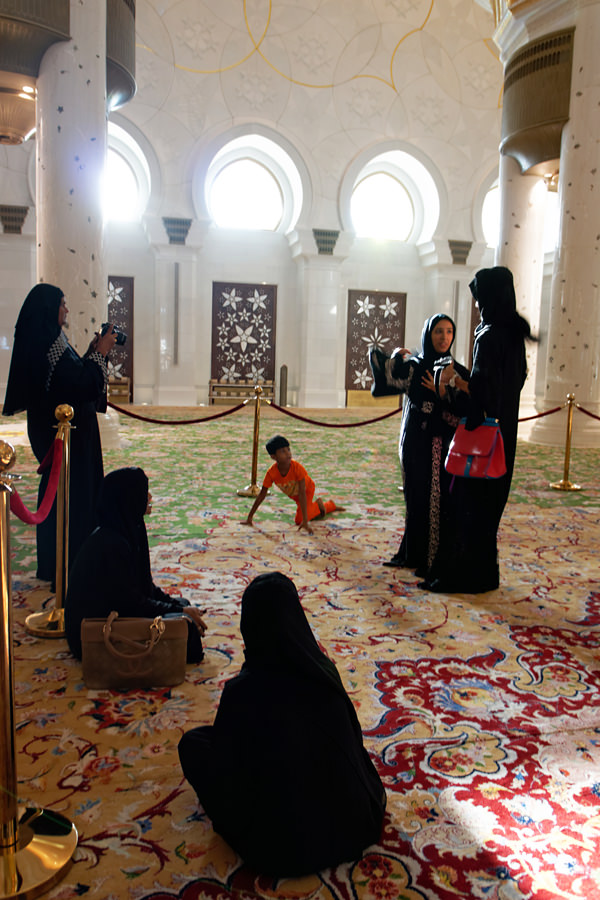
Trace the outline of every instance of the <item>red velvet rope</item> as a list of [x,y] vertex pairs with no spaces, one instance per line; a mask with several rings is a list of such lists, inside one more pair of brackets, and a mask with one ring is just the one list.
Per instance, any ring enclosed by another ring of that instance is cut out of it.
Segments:
[[517,422],[524,422],[540,418],[557,412],[564,408],[565,404],[563,406],[559,406],[543,412],[527,417],[519,418]]
[[153,424],[170,425],[181,425],[198,424],[235,413],[243,407],[246,403],[241,403],[234,407],[213,415],[195,419],[183,420],[166,420],[147,417],[134,413],[124,408],[118,406],[108,401],[108,406],[118,412],[133,418]]
[[[196,419],[176,420],[166,420],[142,416],[108,401],[108,406],[118,412],[133,418],[153,424],[174,425],[180,425],[199,424],[233,414],[247,404],[241,403],[234,407],[213,415]],[[271,401],[266,400],[267,403],[279,412],[307,423],[323,427],[334,428],[344,428],[361,427],[379,422],[397,414],[402,411],[400,407],[378,417],[353,423],[329,423],[312,419],[292,412],[288,409],[282,407]],[[564,405],[534,415],[517,419],[520,423],[540,418],[556,413],[562,409]],[[594,418],[598,417],[577,405],[577,408]]]
[[27,524],[36,525],[44,521],[48,515],[53,505],[57,490],[63,455],[63,442],[62,438],[57,437],[39,468],[38,473],[43,469],[52,451],[52,466],[45,494],[37,512],[33,513],[25,506],[15,488],[10,496],[10,511]]
[[381,421],[395,415],[402,410],[400,407],[378,417],[371,419],[358,422],[348,423],[328,423],[311,419],[291,412],[290,410],[279,406],[271,401],[271,406],[278,411],[296,419],[312,424],[324,427],[335,428],[344,428],[359,427]]
[[577,409],[590,417],[600,421],[600,416],[597,415],[587,410],[578,404],[575,404],[575,405]]

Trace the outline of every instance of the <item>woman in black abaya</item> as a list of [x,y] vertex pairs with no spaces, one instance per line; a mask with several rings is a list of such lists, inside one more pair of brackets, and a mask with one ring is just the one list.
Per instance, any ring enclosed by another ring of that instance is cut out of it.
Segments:
[[461,386],[465,388],[469,370],[454,362],[456,378],[453,384],[443,390],[443,396],[436,392],[433,375],[436,365],[442,358],[449,357],[455,334],[455,324],[446,314],[436,314],[425,321],[422,333],[421,352],[413,356],[405,348],[397,351],[383,363],[387,388],[406,395],[400,433],[399,447],[406,512],[404,533],[398,552],[383,565],[412,568],[422,577],[432,563],[438,547],[450,482],[450,478],[444,468],[444,462],[466,398]]
[[152,580],[148,542],[144,516],[151,511],[151,498],[147,476],[140,467],[127,467],[110,472],[102,482],[98,506],[98,526],[84,542],[72,566],[65,603],[65,631],[70,650],[76,658],[81,659],[81,623],[84,618],[106,618],[114,610],[124,617],[147,617],[185,615],[188,619],[188,662],[200,662],[203,657],[201,636],[206,629],[199,610],[180,599],[170,596],[155,585]]
[[[85,358],[81,358],[70,345],[63,329],[68,311],[62,289],[48,284],[37,284],[29,293],[23,304],[17,321],[3,415],[11,415],[26,410],[28,434],[32,450],[41,464],[57,436],[55,410],[59,404],[70,404],[74,410],[71,434],[69,549],[71,563],[83,539],[92,531],[95,523],[94,514],[98,491],[103,475],[102,453],[96,412],[106,410],[106,386],[108,382],[106,357],[117,340],[112,332],[94,338]],[[37,528],[37,578],[54,582],[56,567],[56,502],[50,513]],[[39,488],[38,506],[45,494],[50,472],[49,467],[43,472]]]
[[359,721],[334,664],[321,652],[309,626],[293,582],[279,572],[259,576],[246,588],[242,600],[241,630],[245,646],[245,662],[240,673],[225,685],[214,724],[185,732],[178,747],[184,773],[217,831],[254,870],[273,876],[299,876],[360,858],[365,848],[379,840],[385,807],[385,793],[378,775],[364,747]]
[[[486,416],[498,419],[503,437],[507,470],[503,477],[494,480],[456,478],[451,493],[451,514],[452,526],[443,542],[422,586],[434,591],[478,593],[498,588],[499,582],[497,531],[509,495],[516,451],[520,394],[527,374],[525,339],[533,340],[528,322],[517,312],[512,273],[505,266],[480,270],[469,286],[480,313],[481,321],[476,330],[472,371],[469,378],[467,430],[472,430],[483,422]],[[442,373],[442,382],[452,377],[452,367]]]

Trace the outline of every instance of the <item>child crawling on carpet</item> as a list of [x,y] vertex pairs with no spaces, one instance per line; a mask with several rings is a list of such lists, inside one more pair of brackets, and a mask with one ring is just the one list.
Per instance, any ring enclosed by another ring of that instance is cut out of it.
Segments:
[[301,464],[293,459],[289,441],[281,435],[275,435],[266,444],[266,450],[275,462],[267,471],[260,491],[256,498],[247,518],[243,523],[252,527],[254,515],[267,495],[269,487],[274,484],[297,503],[295,523],[310,534],[314,533],[309,523],[312,519],[323,518],[327,513],[344,509],[336,505],[332,500],[324,501],[320,498],[314,500],[315,484]]

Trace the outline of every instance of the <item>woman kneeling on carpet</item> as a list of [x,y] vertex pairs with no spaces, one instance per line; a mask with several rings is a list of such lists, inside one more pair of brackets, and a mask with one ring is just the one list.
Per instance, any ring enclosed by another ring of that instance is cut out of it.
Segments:
[[198,727],[184,734],[178,747],[184,775],[195,790],[215,829],[254,870],[272,876],[299,876],[361,857],[366,847],[379,841],[386,801],[384,788],[363,744],[360,723],[334,664],[320,650],[303,611],[294,582],[279,572],[257,576],[242,594],[241,631],[245,646],[245,661],[239,675],[226,682],[213,726]]
[[144,515],[150,513],[152,497],[148,487],[148,478],[141,468],[129,467],[116,470],[108,474],[102,482],[97,513],[99,525],[84,542],[72,566],[65,603],[65,631],[70,650],[76,658],[81,659],[82,652],[80,631],[83,618],[105,618],[114,610],[124,617],[150,617],[176,615],[188,616],[187,662],[199,662],[203,659],[202,636],[206,629],[199,610],[182,600],[168,595],[153,583]]

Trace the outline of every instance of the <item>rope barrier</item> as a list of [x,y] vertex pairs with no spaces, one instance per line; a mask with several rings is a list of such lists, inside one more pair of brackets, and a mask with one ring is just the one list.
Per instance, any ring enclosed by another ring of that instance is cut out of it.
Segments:
[[[212,415],[194,419],[159,419],[138,414],[117,405],[109,401],[107,405],[117,412],[138,420],[152,424],[169,425],[183,425],[200,424],[236,413],[249,402],[247,400],[233,407]],[[267,400],[268,404],[281,413],[316,426],[332,428],[345,428],[360,427],[376,423],[403,412],[401,406],[377,417],[352,423],[330,423],[317,420],[298,414]],[[564,408],[566,403],[546,411],[518,419],[519,424],[553,414]],[[577,405],[578,409],[593,418],[600,420],[600,417]],[[45,460],[40,466],[38,472],[43,471]]]
[[559,411],[564,408],[567,404],[566,403],[561,406],[558,406],[549,410],[527,417],[519,418],[518,421],[520,423],[544,417],[550,415]]
[[172,420],[159,419],[143,416],[116,405],[109,401],[106,405],[118,412],[135,419],[153,424],[170,425],[182,425],[199,424],[233,414],[245,406],[245,402],[239,404],[232,408],[216,414],[196,419]]
[[39,473],[52,452],[52,467],[44,497],[37,511],[33,512],[26,507],[14,486],[10,498],[10,511],[27,524],[34,525],[40,524],[47,518],[55,499],[62,462],[63,450],[63,442],[62,438],[56,438],[40,467]]
[[305,422],[323,427],[336,428],[344,428],[359,427],[375,423],[396,415],[402,411],[400,407],[378,417],[371,419],[358,422],[348,423],[328,423],[316,420],[293,413],[288,409],[281,407],[270,400],[270,405],[275,409],[284,414],[299,420]]
[[592,418],[597,420],[600,421],[600,416],[597,415],[587,410],[580,405],[576,403],[575,408]]

